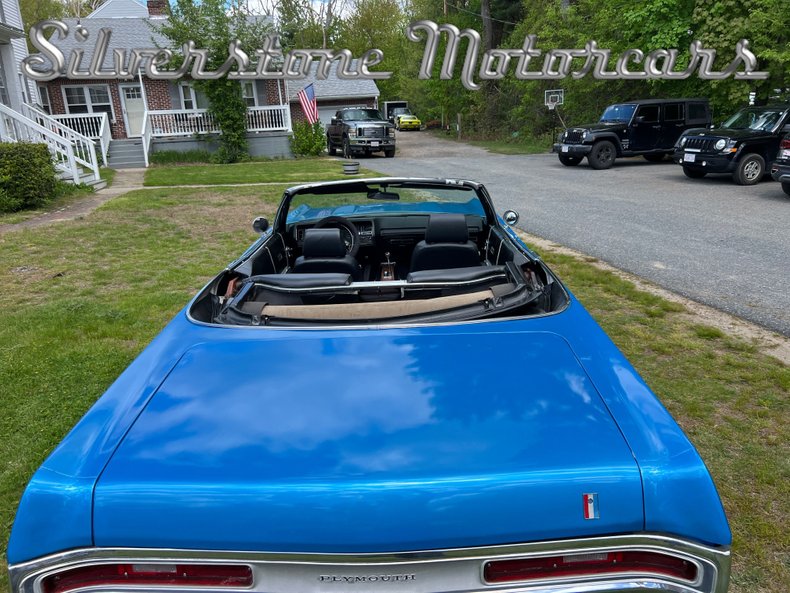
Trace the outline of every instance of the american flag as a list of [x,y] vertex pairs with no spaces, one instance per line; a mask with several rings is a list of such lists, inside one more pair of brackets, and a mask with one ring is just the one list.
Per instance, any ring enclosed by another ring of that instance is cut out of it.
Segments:
[[312,83],[299,91],[297,95],[303,111],[309,123],[314,124],[319,118],[317,103],[313,85]]

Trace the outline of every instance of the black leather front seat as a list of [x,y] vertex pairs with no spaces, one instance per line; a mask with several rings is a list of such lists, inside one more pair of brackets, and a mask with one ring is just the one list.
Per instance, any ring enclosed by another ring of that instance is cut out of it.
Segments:
[[411,271],[459,268],[476,266],[480,265],[480,257],[477,246],[469,240],[466,218],[463,214],[431,214],[426,231],[425,239],[417,244],[414,249],[411,262]]
[[334,228],[306,229],[303,246],[302,255],[296,259],[293,269],[293,273],[339,273],[351,275],[354,280],[360,280],[363,271],[356,259],[348,254],[339,229]]

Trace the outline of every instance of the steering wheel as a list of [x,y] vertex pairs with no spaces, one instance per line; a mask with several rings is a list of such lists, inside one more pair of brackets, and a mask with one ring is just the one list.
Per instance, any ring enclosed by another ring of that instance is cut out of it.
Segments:
[[336,228],[340,229],[342,239],[346,247],[347,254],[355,258],[359,250],[359,235],[357,227],[349,220],[340,216],[329,216],[319,221],[314,228]]

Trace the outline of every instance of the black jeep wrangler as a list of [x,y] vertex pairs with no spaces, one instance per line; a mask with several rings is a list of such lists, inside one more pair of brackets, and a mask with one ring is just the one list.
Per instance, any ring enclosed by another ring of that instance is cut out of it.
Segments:
[[774,180],[779,181],[784,192],[790,198],[790,134],[787,134],[780,142],[779,151],[775,160],[771,168],[771,174]]
[[586,155],[592,169],[607,169],[612,166],[616,158],[643,155],[649,162],[659,162],[672,152],[676,141],[683,131],[692,128],[709,125],[711,116],[707,99],[649,99],[611,105],[605,110],[598,123],[572,127],[564,131],[553,148],[562,164],[568,166],[577,166]]
[[710,173],[730,173],[738,185],[753,185],[761,180],[777,156],[783,133],[790,132],[790,104],[770,106],[756,106],[744,108],[728,119],[718,128],[689,130],[681,136],[677,143],[673,159],[682,166],[685,175],[696,180]]

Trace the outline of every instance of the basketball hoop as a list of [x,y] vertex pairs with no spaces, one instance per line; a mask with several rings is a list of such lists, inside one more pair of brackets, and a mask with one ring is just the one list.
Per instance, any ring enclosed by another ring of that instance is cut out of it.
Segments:
[[547,108],[552,111],[555,110],[558,105],[562,105],[564,102],[564,89],[555,89],[553,90],[546,90],[544,93],[544,103]]

